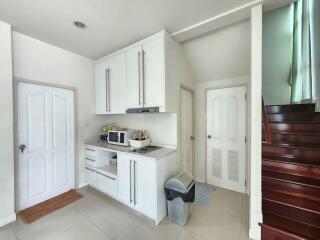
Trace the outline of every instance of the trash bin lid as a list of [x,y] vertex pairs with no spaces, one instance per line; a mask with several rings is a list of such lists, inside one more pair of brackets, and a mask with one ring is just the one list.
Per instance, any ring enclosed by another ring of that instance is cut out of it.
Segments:
[[170,179],[166,182],[165,186],[167,189],[171,189],[178,192],[183,193],[184,193],[188,192],[191,187],[192,187],[194,183],[194,179],[186,173],[185,172],[181,172],[180,174]]

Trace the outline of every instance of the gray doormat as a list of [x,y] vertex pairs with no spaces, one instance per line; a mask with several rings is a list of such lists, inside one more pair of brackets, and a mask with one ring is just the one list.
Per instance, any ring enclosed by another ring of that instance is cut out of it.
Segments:
[[195,199],[194,204],[201,207],[206,208],[208,208],[213,195],[213,193],[215,190],[213,186],[209,185],[204,183],[196,182],[195,191]]

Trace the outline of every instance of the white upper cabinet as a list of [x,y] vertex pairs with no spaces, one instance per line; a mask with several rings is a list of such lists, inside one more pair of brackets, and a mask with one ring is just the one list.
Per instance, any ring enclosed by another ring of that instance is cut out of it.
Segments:
[[95,64],[95,87],[96,109],[96,114],[118,114],[125,113],[126,107],[126,101],[124,97],[124,93],[126,88],[126,58],[125,53],[120,53]]
[[127,80],[126,95],[126,102],[127,108],[135,108],[142,107],[142,93],[141,89],[142,83],[142,45],[139,45],[134,47],[130,48],[126,51]]
[[165,78],[164,45],[164,38],[156,38],[158,39],[150,40],[143,44],[142,67],[143,67],[142,72],[142,85],[143,107],[165,107]]
[[127,108],[155,107],[159,107],[160,112],[177,112],[176,108],[178,99],[178,85],[175,52],[178,45],[164,30],[154,35],[138,42],[111,55],[98,60],[95,67],[96,95],[96,114],[119,114],[124,113]]

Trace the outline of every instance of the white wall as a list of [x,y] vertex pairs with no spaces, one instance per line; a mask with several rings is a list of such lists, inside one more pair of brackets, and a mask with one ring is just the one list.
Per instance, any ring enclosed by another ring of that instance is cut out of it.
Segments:
[[0,101],[1,105],[0,110],[0,187],[1,191],[0,198],[0,227],[10,222],[15,220],[14,205],[14,163],[13,140],[13,102],[12,79],[12,66],[11,43],[11,26],[0,21]]
[[134,114],[112,115],[105,115],[103,118],[105,119],[104,123],[107,124],[116,123],[120,127],[124,127],[132,129],[142,129],[147,130],[150,135],[152,139],[152,144],[167,145],[170,147],[177,147],[177,114],[173,113],[151,113],[149,114]]
[[232,78],[247,75],[250,71],[250,21],[248,20],[243,21],[192,39],[182,43],[183,48],[197,82],[206,82]]
[[242,85],[248,83],[250,71],[250,21],[246,20],[189,40],[182,43],[182,47],[185,53],[186,60],[190,66],[195,82],[194,86],[195,90],[195,174],[198,181],[206,182],[206,93],[206,89],[210,89]]
[[206,111],[207,113],[206,104],[206,90],[211,89],[224,88],[238,86],[242,86],[247,84],[249,80],[249,76],[243,76],[239,77],[214,81],[199,83],[196,84],[195,99],[196,106],[195,111],[195,141],[195,163],[196,167],[195,172],[197,181],[206,182],[206,143],[207,139],[206,124]]
[[261,177],[261,167],[262,163],[261,148],[261,131],[262,127],[261,110],[262,104],[261,99],[262,89],[262,6],[260,5],[253,8],[251,12],[251,42],[252,46],[251,57],[251,78],[249,86],[250,115],[249,122],[249,138],[250,176],[250,216],[249,235],[251,239],[257,240],[261,239],[261,230],[258,224],[262,222],[262,208]]
[[262,90],[265,104],[269,105],[276,104],[290,104],[291,93],[291,89],[289,82],[291,72],[292,54],[293,26],[293,5],[291,4],[286,6],[263,14],[263,54],[262,85],[263,83]]
[[97,135],[100,127],[105,121],[103,117],[95,115],[94,98],[94,82],[93,61],[83,57],[24,35],[16,32],[12,32],[13,52],[13,63],[14,69],[13,74],[15,78],[19,78],[42,82],[51,84],[55,84],[77,88],[77,100],[76,111],[77,127],[76,132],[77,136],[76,147],[76,161],[78,169],[78,183],[81,184],[85,182],[84,169],[83,144],[85,140],[92,138]]

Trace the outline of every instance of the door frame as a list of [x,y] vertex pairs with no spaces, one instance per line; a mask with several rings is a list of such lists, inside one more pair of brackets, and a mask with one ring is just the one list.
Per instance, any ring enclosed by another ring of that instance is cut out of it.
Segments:
[[[182,108],[181,99],[181,94],[182,90],[189,91],[192,95],[192,117],[193,115],[192,124],[192,136],[194,137],[192,147],[193,154],[192,155],[192,174],[194,178],[195,176],[195,140],[196,142],[195,135],[195,91],[191,88],[183,84],[180,84],[180,88],[179,103],[180,103],[179,110],[180,115],[179,118],[180,127],[179,128],[179,140],[181,146],[181,132],[182,134],[181,128],[182,130],[181,123],[181,106]],[[181,147],[180,145],[179,150],[179,166],[181,169]]]
[[247,82],[242,84],[235,84],[218,87],[205,88],[205,92],[204,96],[205,100],[205,122],[204,120],[205,127],[205,131],[206,135],[205,136],[206,140],[205,149],[205,183],[208,183],[207,176],[208,157],[207,154],[207,143],[208,139],[207,137],[208,133],[207,124],[207,103],[208,91],[213,90],[223,89],[239,87],[245,87],[245,93],[246,97],[245,106],[245,122],[246,120],[245,129],[246,137],[247,141],[245,143],[245,152],[246,150],[245,157],[246,157],[245,162],[245,183],[246,181],[245,188],[245,193],[249,195],[249,170],[248,168],[250,163],[249,162],[249,157],[248,152],[249,154],[248,143],[249,135],[248,128],[249,130],[248,119],[248,106],[248,86]]
[[73,98],[74,104],[74,160],[73,158],[74,164],[74,184],[75,182],[74,188],[79,188],[79,171],[77,171],[80,162],[75,160],[78,159],[78,133],[76,130],[78,127],[78,88],[74,87],[52,83],[50,83],[22,78],[18,78],[14,77],[13,80],[13,107],[14,109],[13,114],[14,130],[13,128],[14,134],[14,182],[15,180],[14,187],[14,191],[15,211],[18,212],[19,210],[20,204],[19,200],[20,188],[19,184],[20,180],[19,171],[19,132],[18,101],[18,84],[23,83],[32,84],[46,87],[50,87],[64,89],[73,91],[74,99]]

